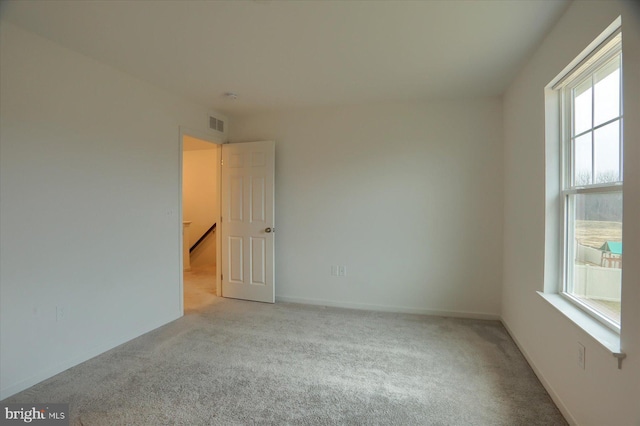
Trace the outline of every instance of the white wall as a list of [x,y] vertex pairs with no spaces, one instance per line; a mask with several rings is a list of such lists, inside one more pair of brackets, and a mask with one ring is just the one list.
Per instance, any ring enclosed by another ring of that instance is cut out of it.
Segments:
[[[502,246],[502,128],[500,99],[395,103],[335,108],[322,108],[234,117],[230,137],[231,141],[276,140],[276,299],[341,306],[415,312],[498,317],[500,312]],[[331,277],[331,265],[347,265],[347,277]]]
[[[218,154],[217,145],[211,144],[213,149],[183,151],[183,220],[192,222],[189,228],[191,246],[217,221],[218,211]],[[215,264],[215,235],[211,234],[192,254],[192,266],[200,264]],[[206,243],[208,249],[204,250],[202,244]]]
[[[203,129],[207,110],[178,100],[158,89],[2,21],[0,32],[0,227],[0,378],[1,399],[52,375],[180,316],[180,289],[181,227],[179,215],[179,125]],[[56,322],[56,306],[64,309],[63,318]]]
[[[510,87],[504,98],[505,158],[505,197],[503,319],[552,395],[571,422],[581,425],[636,425],[640,424],[640,297],[638,281],[640,274],[640,185],[639,170],[640,112],[640,39],[638,31],[640,10],[630,2],[575,1],[570,7]],[[621,343],[627,356],[620,371],[612,355],[540,297],[535,291],[543,291],[545,272],[545,217],[551,221],[555,212],[545,207],[545,110],[544,87],[559,73],[620,14],[622,14],[623,35],[625,118],[625,129],[624,262]],[[577,364],[577,341],[586,346],[586,369],[582,370]]]

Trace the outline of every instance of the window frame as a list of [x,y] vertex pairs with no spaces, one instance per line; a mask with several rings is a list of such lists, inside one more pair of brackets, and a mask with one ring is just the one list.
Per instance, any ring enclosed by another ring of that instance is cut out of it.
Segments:
[[[569,286],[573,282],[575,238],[573,222],[574,208],[570,198],[580,194],[620,193],[623,198],[623,142],[624,111],[623,106],[623,68],[621,27],[619,27],[601,43],[592,50],[583,61],[567,73],[552,89],[558,90],[561,158],[560,165],[559,200],[562,230],[560,236],[560,248],[561,258],[558,294],[575,306],[597,320],[608,328],[619,334],[622,326],[569,292]],[[620,59],[619,100],[619,113],[616,117],[594,126],[594,86],[592,82],[591,117],[591,127],[573,136],[574,117],[573,89],[583,84],[586,78],[593,78],[594,74],[618,55]],[[619,121],[619,181],[607,183],[595,183],[594,150],[594,132],[616,121]],[[592,136],[592,183],[584,185],[575,185],[575,160],[573,140],[590,132]]]

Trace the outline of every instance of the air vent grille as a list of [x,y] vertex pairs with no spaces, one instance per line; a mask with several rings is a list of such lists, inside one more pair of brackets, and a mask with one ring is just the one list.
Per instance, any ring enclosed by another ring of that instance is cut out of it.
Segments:
[[213,130],[215,130],[219,132],[224,133],[224,121],[212,116],[209,116],[209,128]]
[[229,125],[228,118],[220,113],[216,111],[208,111],[206,117],[204,118],[208,120],[208,124],[202,123],[206,126],[208,126],[208,131],[215,133],[216,140],[220,143],[224,143],[227,142],[227,133],[229,129]]

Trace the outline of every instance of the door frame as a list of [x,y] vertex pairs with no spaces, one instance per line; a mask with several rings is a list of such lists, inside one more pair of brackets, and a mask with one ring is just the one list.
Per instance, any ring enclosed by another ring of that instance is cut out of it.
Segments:
[[216,219],[216,274],[215,278],[216,294],[222,297],[221,277],[218,268],[221,263],[221,234],[220,230],[221,192],[222,187],[221,182],[221,170],[220,163],[222,146],[224,142],[207,132],[184,126],[179,126],[179,143],[178,162],[179,168],[178,191],[179,212],[178,217],[179,230],[178,234],[179,240],[179,307],[181,315],[184,316],[184,285],[183,242],[183,144],[184,136],[188,136],[208,142],[217,145],[217,153],[218,163],[216,166],[217,182],[218,190],[217,194],[218,208],[215,213]]

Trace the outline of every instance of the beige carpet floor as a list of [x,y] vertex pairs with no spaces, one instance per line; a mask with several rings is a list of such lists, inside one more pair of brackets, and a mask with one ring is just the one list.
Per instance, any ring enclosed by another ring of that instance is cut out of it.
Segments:
[[53,377],[3,402],[70,402],[72,425],[463,425],[567,425],[564,419],[503,327],[499,322],[362,311],[283,303],[267,304],[219,298],[205,292],[209,302],[179,319]]

